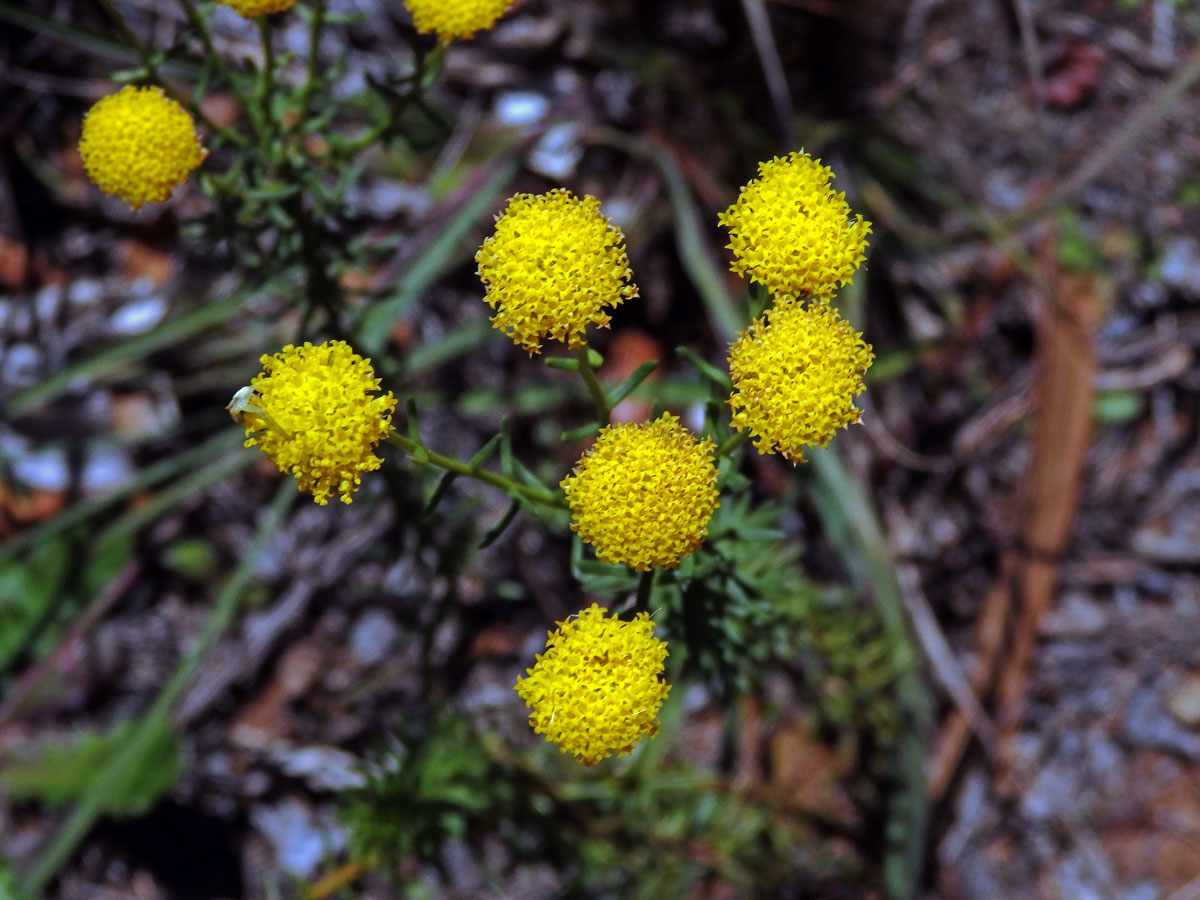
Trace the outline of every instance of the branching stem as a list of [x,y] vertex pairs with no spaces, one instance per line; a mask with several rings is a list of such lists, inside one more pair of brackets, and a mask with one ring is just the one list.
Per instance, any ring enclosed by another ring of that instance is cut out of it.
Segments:
[[519,495],[523,498],[547,507],[562,509],[567,508],[565,498],[560,494],[555,494],[545,490],[518,482],[503,475],[480,468],[425,448],[422,444],[394,430],[385,439],[390,443],[404,450],[414,456],[447,471],[476,480],[500,489],[510,496]]

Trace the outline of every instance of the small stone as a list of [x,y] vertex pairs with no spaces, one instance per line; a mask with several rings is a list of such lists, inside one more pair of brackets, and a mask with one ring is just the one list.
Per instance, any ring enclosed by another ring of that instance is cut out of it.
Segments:
[[70,483],[70,472],[65,452],[57,448],[47,448],[16,459],[11,466],[13,476],[18,483],[30,489],[57,492],[65,491]]
[[344,830],[324,827],[313,809],[301,800],[287,797],[274,806],[260,805],[252,807],[250,814],[251,823],[264,836],[274,849],[281,868],[301,878],[311,878],[322,862],[345,845],[346,837]]
[[575,123],[560,123],[549,128],[529,154],[527,164],[532,170],[549,178],[564,179],[573,173],[583,155],[583,148],[580,142],[580,126]]
[[543,119],[549,110],[550,104],[549,99],[538,93],[530,91],[509,91],[498,95],[495,107],[495,116],[501,124],[509,126],[524,126],[531,125]]
[[364,612],[354,624],[350,637],[350,651],[355,660],[364,665],[373,665],[383,660],[391,650],[399,636],[399,629],[391,617],[381,609],[372,609]]
[[1041,622],[1040,631],[1042,635],[1054,637],[1087,637],[1100,633],[1108,625],[1108,616],[1102,606],[1083,594],[1071,593],[1062,598],[1060,602],[1050,609]]
[[152,295],[128,302],[115,311],[110,321],[110,327],[114,333],[125,335],[134,335],[144,333],[155,327],[164,317],[167,311],[167,305],[164,297]]
[[1200,726],[1200,674],[1193,674],[1171,688],[1165,696],[1165,705],[1172,716],[1183,725],[1194,728]]

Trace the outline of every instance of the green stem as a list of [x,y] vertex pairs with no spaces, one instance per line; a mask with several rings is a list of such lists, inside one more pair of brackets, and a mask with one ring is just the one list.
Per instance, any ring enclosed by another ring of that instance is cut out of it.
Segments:
[[300,129],[308,116],[319,67],[320,35],[324,25],[326,8],[326,0],[313,0],[309,34],[309,50],[305,82],[301,89],[297,111],[297,117],[289,129],[289,133]]
[[394,430],[385,439],[390,443],[404,450],[420,461],[427,462],[458,475],[468,477],[500,489],[511,496],[518,495],[533,502],[549,507],[563,509],[567,508],[564,496],[520,483],[502,475],[495,473],[427,449],[422,444]]
[[260,135],[264,143],[264,153],[270,152],[267,144],[274,133],[271,120],[271,102],[274,86],[274,69],[275,65],[273,45],[270,34],[269,16],[263,15],[255,18],[259,31],[263,52],[263,65],[261,74],[259,99],[262,123],[262,131]]
[[651,604],[659,570],[656,567],[641,573],[639,579],[635,604],[635,610],[640,611],[651,611]]
[[236,88],[234,81],[222,55],[215,49],[208,24],[197,8],[192,0],[178,0],[193,26],[206,52],[207,56],[213,63],[224,82],[232,88]]
[[734,434],[727,438],[718,445],[715,452],[715,458],[720,459],[724,457],[729,456],[750,438],[750,432],[741,431]]
[[150,77],[164,92],[170,98],[188,110],[209,131],[236,145],[240,145],[244,143],[241,137],[234,132],[216,123],[203,112],[200,107],[181,95],[161,74],[148,48],[136,36],[121,13],[110,0],[98,0],[100,5],[112,20],[123,38],[135,51]]
[[396,122],[400,119],[410,103],[415,102],[431,85],[436,76],[440,71],[446,52],[446,45],[440,43],[427,54],[422,54],[418,56],[413,74],[404,80],[412,85],[406,94],[391,107],[389,111],[357,138],[346,144],[343,151],[346,156],[353,156],[370,146]]
[[601,424],[606,425],[610,423],[612,408],[605,391],[599,382],[588,358],[588,348],[584,346],[576,350],[576,356],[579,361],[579,372],[585,383],[596,407]]

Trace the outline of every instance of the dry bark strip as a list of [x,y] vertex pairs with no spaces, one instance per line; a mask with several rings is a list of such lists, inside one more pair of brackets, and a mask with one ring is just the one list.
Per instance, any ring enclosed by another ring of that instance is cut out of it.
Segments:
[[[1040,623],[1052,600],[1058,579],[1058,568],[1076,512],[1086,456],[1092,437],[1092,408],[1097,370],[1093,338],[1103,310],[1108,306],[1109,284],[1089,275],[1067,274],[1054,278],[1055,294],[1039,311],[1035,418],[1032,462],[1021,507],[1020,543],[1003,554],[998,578],[989,591],[977,626],[979,655],[971,680],[978,697],[990,690],[997,669],[995,697],[998,722],[1002,728],[1001,761],[1018,724],[1026,688],[1029,667]],[[971,733],[971,724],[958,708],[953,710],[943,729],[929,767],[928,791],[935,802],[943,796],[959,764]]]

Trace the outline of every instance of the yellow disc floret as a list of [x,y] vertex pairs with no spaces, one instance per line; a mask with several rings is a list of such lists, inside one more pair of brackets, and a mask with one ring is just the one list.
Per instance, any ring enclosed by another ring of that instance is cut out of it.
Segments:
[[871,347],[827,302],[782,298],[738,337],[731,347],[729,360],[733,391],[728,402],[733,409],[732,424],[739,432],[749,430],[760,453],[776,452],[794,462],[803,462],[803,446],[825,446],[839,429],[860,419],[861,412],[853,402],[864,389],[862,376],[875,358]]
[[496,312],[491,321],[517,344],[532,353],[540,352],[542,339],[559,340],[574,350],[585,345],[584,332],[588,325],[607,327],[611,317],[604,311],[638,295],[632,281],[622,233],[602,215],[599,201],[589,195],[578,199],[567,189],[556,189],[544,195],[518,194],[511,198],[502,214],[497,217],[494,235],[486,239],[476,255],[479,276],[488,290],[484,299]]
[[136,210],[147,202],[164,201],[206,157],[207,151],[201,144],[193,120],[186,110],[157,87],[139,88],[128,84],[116,93],[103,98],[90,108],[83,122],[79,148],[87,175],[106,193],[115,194]]
[[794,152],[784,157],[758,164],[759,177],[743,187],[736,202],[717,218],[719,223],[730,230],[730,242],[727,246],[735,255],[730,269],[766,286],[772,294],[828,297],[850,280],[863,260],[871,225],[860,216],[853,217],[842,193],[835,192],[829,183],[834,176],[832,170],[806,154]]
[[652,423],[611,425],[603,429],[570,474],[561,483],[573,516],[571,527],[586,542],[595,547],[598,559],[646,572],[656,567],[674,568],[681,559],[701,545],[718,500],[712,439],[698,441],[673,415],[665,414]]
[[378,469],[381,463],[373,448],[389,433],[396,400],[391,392],[376,396],[380,383],[369,360],[357,355],[345,341],[331,341],[318,345],[286,346],[278,353],[261,357],[263,372],[253,379],[249,391],[243,389],[236,394],[229,410],[246,429],[245,447],[258,446],[281,470],[293,474],[301,491],[310,491],[318,504],[325,505],[331,493],[338,492],[343,503],[349,504],[360,482],[361,473]]
[[420,33],[436,32],[439,41],[444,44],[456,40],[464,40],[473,36],[476,32],[490,28],[507,10],[514,0],[403,0],[413,18],[415,26]]
[[216,1],[231,8],[240,15],[246,18],[250,18],[285,11],[294,6],[297,0],[218,0]]
[[531,711],[529,721],[535,732],[554,742],[563,752],[576,755],[586,765],[593,765],[610,756],[629,754],[640,739],[658,734],[658,712],[668,694],[670,686],[660,679],[668,652],[666,643],[654,637],[648,613],[640,612],[630,622],[604,616],[606,611],[595,604],[559,624],[557,630],[549,634],[545,652],[537,656],[536,663],[514,687]]

